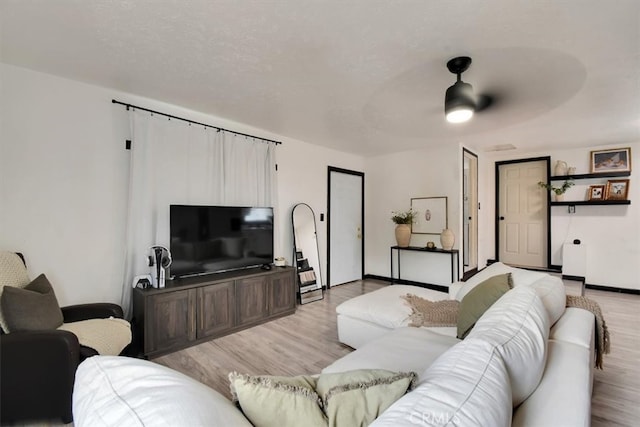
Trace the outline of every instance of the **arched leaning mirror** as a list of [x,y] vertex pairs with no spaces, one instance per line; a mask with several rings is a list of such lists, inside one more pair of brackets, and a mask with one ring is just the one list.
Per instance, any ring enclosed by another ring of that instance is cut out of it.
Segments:
[[323,298],[323,293],[322,289],[323,285],[320,268],[319,253],[317,239],[315,215],[310,206],[304,203],[299,203],[294,206],[292,212],[293,242],[294,253],[293,258],[297,271],[300,300],[301,304],[319,300]]

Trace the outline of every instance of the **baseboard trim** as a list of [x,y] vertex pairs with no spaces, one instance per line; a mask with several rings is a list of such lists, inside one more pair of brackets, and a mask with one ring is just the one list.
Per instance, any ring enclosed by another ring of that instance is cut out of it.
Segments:
[[[402,279],[394,279],[393,282],[395,284],[400,284],[416,286],[435,290],[443,292],[448,292],[449,288],[446,286],[439,285],[422,282],[419,282]],[[363,277],[366,279],[372,279],[390,282],[393,280],[389,277],[367,274]]]
[[632,289],[607,286],[591,284],[587,284],[584,286],[588,289],[598,290],[619,293],[636,295],[640,295],[640,289]]

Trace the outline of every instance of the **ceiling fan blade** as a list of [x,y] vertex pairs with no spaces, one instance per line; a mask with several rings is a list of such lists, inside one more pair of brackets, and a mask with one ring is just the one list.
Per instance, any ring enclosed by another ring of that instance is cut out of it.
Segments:
[[494,97],[490,95],[481,94],[476,97],[476,106],[475,110],[476,112],[480,112],[488,108],[493,105],[495,101],[495,97]]

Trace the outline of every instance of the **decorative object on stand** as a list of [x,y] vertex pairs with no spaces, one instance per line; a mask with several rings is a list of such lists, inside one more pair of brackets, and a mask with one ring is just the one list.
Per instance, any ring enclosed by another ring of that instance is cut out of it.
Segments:
[[554,175],[556,176],[560,176],[567,175],[567,164],[565,161],[559,160],[556,163],[554,170]]
[[432,234],[439,235],[442,229],[448,228],[448,214],[447,216],[448,201],[447,197],[441,196],[437,197],[411,198],[411,210],[415,212],[415,216],[411,231],[414,234]]
[[455,236],[452,230],[448,229],[443,229],[442,234],[441,232],[440,238],[441,244],[444,250],[452,250],[455,242]]
[[571,166],[567,168],[567,175],[572,176],[576,174],[576,167]]
[[549,184],[539,180],[538,185],[539,186],[553,192],[555,195],[555,201],[562,201],[564,198],[564,194],[570,187],[574,185],[574,182],[569,180],[565,180],[561,187],[555,187]]
[[274,260],[274,265],[279,267],[283,267],[286,266],[286,261],[284,257],[276,257]]
[[396,224],[395,233],[396,240],[399,247],[408,247],[409,245],[411,234],[411,226],[415,220],[416,214],[411,208],[410,210],[403,212],[392,212],[392,221]]
[[430,241],[428,241],[425,246],[427,250],[432,250],[436,249],[436,246],[434,242]]
[[628,179],[622,179],[618,180],[611,180],[607,181],[605,196],[605,200],[627,200],[630,180]]
[[631,172],[631,150],[630,146],[625,148],[621,148],[604,150],[591,151],[591,173],[625,172]]

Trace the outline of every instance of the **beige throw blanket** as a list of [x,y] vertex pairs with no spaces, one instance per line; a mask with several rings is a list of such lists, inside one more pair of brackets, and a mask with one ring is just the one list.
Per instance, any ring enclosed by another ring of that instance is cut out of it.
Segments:
[[595,342],[596,358],[595,367],[603,370],[603,354],[610,354],[610,335],[600,307],[597,302],[583,296],[573,296],[567,295],[566,300],[566,307],[575,307],[587,310],[593,313],[595,317],[596,327]]
[[410,322],[409,326],[418,327],[424,326],[429,327],[456,326],[459,307],[459,302],[456,300],[451,300],[431,301],[412,294],[401,296],[407,303],[412,310],[412,312],[409,318]]
[[125,320],[111,317],[102,319],[92,319],[63,324],[58,329],[68,331],[74,333],[78,338],[80,344],[94,349],[101,355],[119,355],[122,351],[131,341],[132,337],[130,324]]
[[[459,302],[455,300],[451,300],[431,301],[412,294],[408,294],[400,297],[406,301],[412,311],[409,325],[415,327],[457,326],[457,322],[459,306]],[[566,295],[566,307],[574,307],[584,309],[594,313],[596,325],[595,344],[595,351],[596,355],[595,366],[599,369],[603,369],[603,354],[610,354],[610,335],[604,319],[599,305],[594,301],[586,297],[580,296],[574,296]]]

